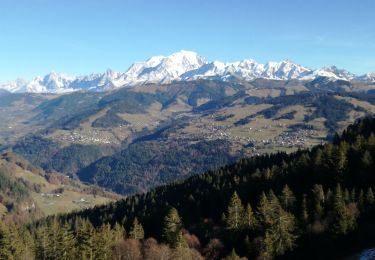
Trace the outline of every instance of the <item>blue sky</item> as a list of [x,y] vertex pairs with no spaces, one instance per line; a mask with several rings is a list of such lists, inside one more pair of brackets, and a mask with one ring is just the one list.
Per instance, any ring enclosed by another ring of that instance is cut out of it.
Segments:
[[28,79],[54,71],[75,75],[81,75],[93,72],[101,72],[109,68],[119,71],[124,71],[135,61],[141,61],[155,55],[167,55],[182,49],[195,51],[210,60],[233,61],[251,57],[259,62],[288,59],[309,67],[315,68],[334,64],[358,74],[375,71],[375,1],[371,0],[297,0],[229,0],[131,0],[0,0],[0,82],[21,77]]

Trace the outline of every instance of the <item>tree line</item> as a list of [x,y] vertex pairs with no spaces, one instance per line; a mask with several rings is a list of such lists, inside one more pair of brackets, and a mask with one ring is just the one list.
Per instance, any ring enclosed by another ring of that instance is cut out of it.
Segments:
[[[89,250],[98,250],[107,247],[106,255],[115,259],[117,254],[129,254],[131,246],[137,249],[137,257],[120,259],[130,259],[147,258],[144,250],[152,238],[157,252],[162,251],[169,256],[164,258],[159,255],[159,259],[167,259],[175,254],[185,254],[182,259],[195,259],[199,257],[210,259],[238,259],[243,256],[252,259],[299,259],[340,258],[363,248],[374,245],[375,219],[374,189],[375,181],[374,169],[375,163],[375,118],[365,118],[348,127],[341,136],[336,135],[332,143],[317,146],[309,150],[303,150],[290,154],[278,153],[242,159],[231,165],[190,178],[186,180],[157,188],[147,193],[132,196],[120,201],[78,212],[48,218],[28,225],[26,229],[31,235],[33,243],[40,244],[38,234],[44,230],[53,230],[53,225],[59,226],[58,230],[66,230],[67,237],[72,237],[74,248],[87,243],[80,240],[78,231],[85,226],[100,238],[111,237],[109,247],[96,241],[93,247],[88,243]],[[113,238],[117,231],[123,229],[130,232],[124,232],[120,249]],[[35,249],[37,259],[55,259],[39,257],[40,249]],[[59,237],[57,230],[51,235]],[[104,235],[103,230],[113,235]],[[55,241],[65,241],[60,234],[60,239]],[[49,235],[47,241],[54,241]]]

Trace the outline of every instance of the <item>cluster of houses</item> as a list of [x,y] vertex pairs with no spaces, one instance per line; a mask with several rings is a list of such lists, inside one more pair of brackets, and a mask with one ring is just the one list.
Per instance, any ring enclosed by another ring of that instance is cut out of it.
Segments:
[[[63,195],[59,193],[40,193],[41,196],[48,199],[57,198],[59,198]],[[78,200],[74,200],[71,202],[78,204],[90,204],[90,202],[85,198],[82,197]],[[33,206],[35,209],[35,205],[33,202]],[[53,204],[52,202],[51,205]]]
[[[317,131],[313,129],[296,129],[292,131],[287,131],[287,125],[280,123],[276,125],[264,125],[259,127],[239,126],[242,131],[241,135],[234,135],[232,129],[233,131],[234,126],[230,124],[220,125],[215,123],[211,124],[205,124],[200,121],[193,121],[194,127],[202,130],[194,133],[185,133],[174,137],[180,139],[185,139],[193,141],[206,140],[226,140],[249,148],[249,153],[256,154],[258,150],[266,148],[280,147],[295,148],[302,148],[306,147],[306,141],[310,139],[317,138]],[[271,138],[263,138],[260,136],[268,136],[261,132],[276,131],[281,128],[286,129],[275,137]]]
[[119,141],[114,138],[112,138],[108,135],[103,134],[101,131],[89,130],[83,134],[78,132],[74,131],[69,134],[65,134],[60,137],[62,141],[72,142],[72,143],[93,144],[111,144]]

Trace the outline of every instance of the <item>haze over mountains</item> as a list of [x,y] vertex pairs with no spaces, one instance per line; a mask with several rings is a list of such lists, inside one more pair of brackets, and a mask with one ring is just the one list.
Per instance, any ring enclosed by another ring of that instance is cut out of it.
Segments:
[[245,59],[241,61],[226,63],[218,61],[209,61],[195,52],[182,50],[167,56],[156,56],[152,57],[146,61],[134,63],[125,73],[108,70],[103,73],[76,77],[53,72],[43,77],[37,77],[31,81],[27,81],[20,79],[10,82],[0,83],[0,90],[16,93],[63,93],[82,90],[97,91],[104,91],[124,87],[150,83],[165,84],[178,81],[187,81],[199,79],[209,79],[222,80],[226,81],[235,79],[244,80],[264,79],[279,80],[290,80],[294,79],[307,81],[322,77],[328,78],[334,81],[338,80],[368,82],[375,82],[375,73],[368,73],[364,75],[358,76],[343,69],[339,69],[335,66],[325,67],[314,70],[300,65],[288,60],[277,62],[268,62],[264,64],[258,63],[254,60],[250,59]]

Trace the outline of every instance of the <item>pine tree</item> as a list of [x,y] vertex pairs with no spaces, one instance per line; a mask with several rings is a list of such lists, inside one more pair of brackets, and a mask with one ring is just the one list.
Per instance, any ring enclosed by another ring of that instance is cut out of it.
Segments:
[[330,207],[333,207],[333,193],[331,189],[328,189],[326,193],[326,201],[325,199],[326,203],[325,204]]
[[236,230],[240,229],[243,222],[244,213],[244,209],[241,201],[237,193],[235,192],[234,192],[230,200],[227,210],[226,221],[226,225],[228,229]]
[[322,217],[324,212],[322,204],[324,204],[325,199],[323,187],[322,185],[315,184],[313,188],[313,195],[314,211],[313,213],[315,221],[316,220],[320,220]]
[[107,260],[112,259],[112,247],[115,241],[113,240],[113,236],[110,224],[107,223],[102,225],[96,234],[94,241],[94,249],[93,256],[94,254],[94,259],[100,259]]
[[272,206],[264,192],[262,192],[257,208],[257,218],[259,222],[259,224],[263,227],[265,227],[272,224],[273,220],[273,211]]
[[95,231],[90,221],[81,219],[82,218],[77,218],[75,222],[75,231],[77,254],[77,258],[80,259],[93,259],[94,255],[94,239],[96,236]]
[[245,221],[244,226],[249,229],[254,229],[256,225],[256,219],[253,212],[251,205],[248,203],[246,207],[244,218]]
[[361,189],[358,196],[358,207],[360,211],[364,211],[365,207],[365,202],[364,193],[363,189]]
[[293,193],[288,186],[289,185],[285,185],[282,191],[280,198],[281,206],[285,209],[283,210],[291,211],[293,210],[295,201],[296,199]]
[[48,249],[50,241],[49,240],[47,228],[46,226],[40,226],[42,227],[38,227],[35,232],[35,243],[36,259],[39,259],[44,260],[48,258]]
[[370,168],[373,163],[373,160],[371,154],[368,150],[365,150],[365,151],[362,156],[361,160],[361,164],[364,169],[366,169]]
[[293,249],[295,245],[295,241],[297,237],[294,233],[295,231],[295,221],[293,215],[285,211],[280,207],[277,210],[275,218],[271,226],[266,227],[264,237],[262,250],[262,254],[263,258],[273,258],[274,256],[283,255],[287,251]]
[[12,251],[12,247],[11,234],[9,229],[0,219],[0,259],[2,260],[13,259]]
[[237,254],[234,248],[233,248],[231,252],[228,256],[223,259],[225,260],[239,260],[241,259]]
[[57,240],[58,244],[56,250],[59,254],[60,259],[69,259],[74,258],[75,253],[74,250],[75,240],[72,232],[69,226],[66,222],[64,225],[60,226],[60,228],[58,232],[58,236]]
[[35,243],[34,239],[31,234],[26,228],[22,228],[19,233],[22,241],[23,246],[22,249],[22,257],[21,255],[20,259],[34,259],[35,257]]
[[272,189],[268,192],[267,196],[269,203],[271,207],[272,211],[276,212],[281,206],[280,202],[278,198],[275,194]]
[[180,217],[176,208],[171,208],[164,220],[163,235],[166,241],[172,248],[176,248],[185,246],[186,244],[183,238],[182,233],[182,222]]
[[346,168],[347,166],[348,161],[347,158],[347,154],[348,146],[346,142],[341,142],[340,145],[335,148],[333,152],[334,168],[338,174],[341,174],[335,179],[339,181],[342,180],[342,174]]
[[58,251],[59,242],[60,224],[57,217],[53,216],[48,226],[48,238],[46,248],[46,258],[49,259],[58,259],[59,256],[60,258],[60,254]]
[[304,194],[303,197],[301,205],[301,221],[303,224],[307,224],[309,220],[309,217],[307,203],[306,194]]
[[332,230],[335,235],[342,235],[346,234],[352,230],[353,230],[355,225],[355,221],[354,217],[350,215],[345,203],[343,196],[342,190],[340,185],[337,185],[337,186],[334,192],[333,217],[334,215],[333,219]]
[[366,203],[368,206],[372,206],[373,205],[375,201],[374,194],[371,187],[369,187],[366,193]]
[[141,224],[139,223],[137,218],[135,218],[133,222],[132,228],[131,229],[129,233],[129,238],[133,239],[137,239],[139,240],[144,239],[144,230]]
[[25,250],[25,245],[24,245],[17,228],[14,226],[12,225],[8,227],[10,234],[11,247],[10,248],[11,254],[14,259],[21,259],[23,254],[24,248]]
[[123,240],[126,236],[126,233],[124,227],[117,222],[116,223],[113,230],[114,240],[115,241],[119,241]]

